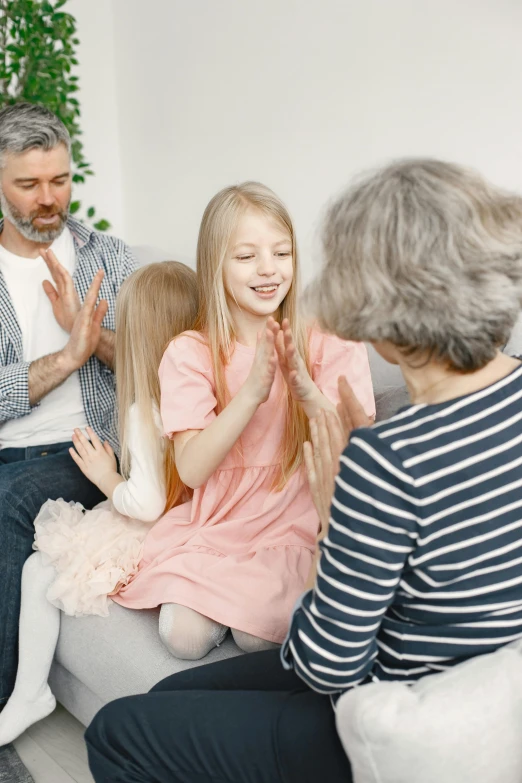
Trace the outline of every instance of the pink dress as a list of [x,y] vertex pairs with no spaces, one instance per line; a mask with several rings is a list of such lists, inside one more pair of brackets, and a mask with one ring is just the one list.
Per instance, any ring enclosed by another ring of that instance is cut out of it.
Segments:
[[[128,608],[150,608],[165,603],[182,604],[220,623],[270,641],[281,643],[285,637],[294,603],[303,590],[310,569],[319,521],[310,495],[304,467],[293,474],[281,492],[272,490],[284,425],[284,400],[286,385],[279,368],[269,399],[258,408],[239,441],[205,485],[195,491],[192,500],[170,510],[148,533],[138,572],[113,600]],[[160,367],[161,414],[166,435],[171,437],[180,431],[205,429],[216,417],[213,375],[209,350],[196,332],[181,335],[168,346]],[[310,356],[313,381],[331,401],[337,402],[337,379],[344,373],[369,416],[376,413],[367,353],[363,344],[348,342],[313,331],[310,340]],[[226,369],[226,379],[231,395],[235,395],[248,377],[256,350],[237,343],[232,358]]]

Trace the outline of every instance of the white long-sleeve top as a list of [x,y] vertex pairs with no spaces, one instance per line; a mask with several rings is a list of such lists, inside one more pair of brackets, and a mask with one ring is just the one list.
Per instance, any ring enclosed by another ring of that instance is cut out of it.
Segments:
[[[166,502],[166,491],[162,465],[158,465],[155,453],[155,444],[151,443],[150,436],[146,431],[137,406],[133,404],[129,409],[127,425],[128,429],[128,443],[130,455],[130,474],[128,479],[118,485],[114,491],[112,501],[115,509],[123,515],[146,522],[155,522],[164,510]],[[159,411],[154,409],[154,419],[158,432],[158,438],[163,443],[163,430]]]

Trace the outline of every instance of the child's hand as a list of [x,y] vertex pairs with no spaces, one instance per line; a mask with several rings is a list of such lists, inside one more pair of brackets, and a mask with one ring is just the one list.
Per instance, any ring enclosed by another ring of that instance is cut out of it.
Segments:
[[251,369],[243,388],[247,390],[257,404],[261,404],[267,401],[273,384],[277,367],[277,357],[275,349],[275,341],[280,328],[273,318],[269,317],[266,327],[258,336],[255,358]]
[[86,430],[89,436],[90,442],[79,429],[75,430],[73,436],[74,449],[68,449],[71,456],[84,475],[102,491],[107,497],[111,497],[115,486],[123,480],[118,474],[116,458],[110,444],[106,442],[102,444],[95,432],[88,426]]
[[317,394],[318,390],[309,374],[304,361],[297,350],[294,343],[289,321],[285,319],[282,324],[281,329],[277,335],[276,344],[276,348],[280,366],[287,384],[294,399],[299,402],[308,402]]

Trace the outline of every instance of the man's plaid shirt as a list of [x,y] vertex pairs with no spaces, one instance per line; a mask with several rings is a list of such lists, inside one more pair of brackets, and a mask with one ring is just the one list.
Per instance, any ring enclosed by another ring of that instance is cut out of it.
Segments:
[[[107,300],[109,307],[103,323],[104,328],[115,330],[115,302],[117,293],[124,279],[136,269],[137,265],[128,247],[119,239],[99,233],[69,217],[67,224],[73,235],[76,250],[77,262],[73,278],[75,286],[82,302],[97,270],[103,269],[105,273],[99,297]],[[0,422],[30,414],[34,406],[29,403],[28,382],[29,362],[23,360],[22,335],[11,299],[3,276],[0,271]],[[117,452],[115,381],[113,372],[94,356],[78,371],[84,408],[88,423],[101,438],[108,440]],[[0,233],[4,225],[0,220]]]

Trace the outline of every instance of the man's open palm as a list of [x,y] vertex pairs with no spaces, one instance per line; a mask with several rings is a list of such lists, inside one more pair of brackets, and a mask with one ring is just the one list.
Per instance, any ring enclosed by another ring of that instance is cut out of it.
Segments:
[[55,286],[48,280],[43,280],[43,288],[51,303],[54,316],[57,322],[64,330],[70,334],[81,307],[80,299],[76,290],[71,276],[58,260],[51,249],[41,251],[42,256],[52,276]]

